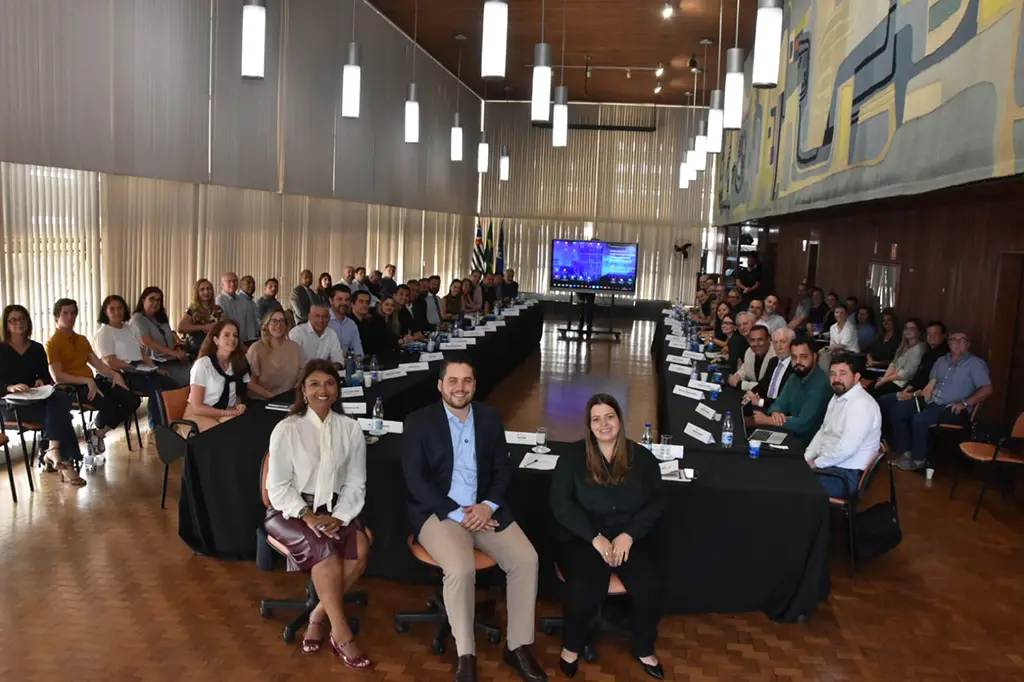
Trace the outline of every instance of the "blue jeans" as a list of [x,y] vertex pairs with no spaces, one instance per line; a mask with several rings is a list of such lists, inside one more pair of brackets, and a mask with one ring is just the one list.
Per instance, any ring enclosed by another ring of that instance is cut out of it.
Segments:
[[918,413],[915,400],[893,400],[879,400],[880,406],[885,412],[892,429],[893,437],[893,450],[898,453],[910,451],[915,462],[927,460],[929,443],[929,427],[940,423],[965,424],[969,421],[969,413],[965,411],[958,415],[952,413],[947,407],[931,403],[926,404]]
[[849,498],[858,487],[863,471],[846,469],[836,466],[822,468],[821,471],[837,474],[843,478],[836,478],[832,476],[818,476],[818,480],[828,493],[830,497],[845,499]]

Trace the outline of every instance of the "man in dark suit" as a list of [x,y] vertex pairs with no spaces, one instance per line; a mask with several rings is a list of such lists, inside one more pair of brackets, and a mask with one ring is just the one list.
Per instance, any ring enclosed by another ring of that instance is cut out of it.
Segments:
[[501,285],[501,298],[516,298],[519,294],[519,283],[515,281],[515,270],[511,268],[507,268],[504,273]]
[[300,284],[294,288],[290,296],[290,306],[294,316],[296,325],[304,323],[308,320],[309,310],[314,305],[328,305],[312,288],[313,278],[313,273],[307,269],[300,272]]
[[768,362],[762,377],[754,388],[746,392],[744,414],[751,415],[754,407],[759,407],[767,410],[779,395],[785,382],[794,374],[791,365],[790,347],[796,335],[794,331],[787,328],[783,328],[776,331],[772,336],[772,348],[775,354]]
[[529,682],[548,679],[528,649],[533,642],[538,563],[537,553],[515,521],[504,500],[512,469],[501,418],[494,410],[472,400],[476,389],[475,371],[468,357],[446,357],[440,369],[438,388],[443,400],[408,415],[404,427],[403,470],[407,488],[408,513],[420,543],[441,567],[444,574],[443,598],[458,652],[455,682],[472,682],[477,680],[474,631],[475,591],[474,546],[494,558],[507,576],[508,641],[503,660]]

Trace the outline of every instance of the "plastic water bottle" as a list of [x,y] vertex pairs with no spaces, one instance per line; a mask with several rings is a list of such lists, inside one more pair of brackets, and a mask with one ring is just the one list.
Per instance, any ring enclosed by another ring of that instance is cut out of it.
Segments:
[[362,357],[358,355],[355,355],[354,362],[354,378],[353,385],[357,386],[362,385],[364,374]]
[[351,386],[356,385],[355,366],[355,355],[352,353],[348,353],[346,359],[346,373],[345,377],[347,386]]
[[731,411],[727,411],[722,421],[721,444],[722,448],[728,448],[732,447],[733,441],[733,423]]
[[375,355],[372,355],[370,363],[370,370],[373,383],[377,383],[379,379],[379,364],[377,359]]
[[382,398],[378,397],[375,402],[373,409],[372,427],[372,431],[379,433],[384,430],[384,415],[383,402]]
[[652,429],[651,424],[647,423],[645,426],[641,441],[641,444],[649,449],[653,444],[653,440]]
[[429,334],[427,345],[427,352],[431,353],[435,352],[437,344],[437,334],[438,333],[434,332]]

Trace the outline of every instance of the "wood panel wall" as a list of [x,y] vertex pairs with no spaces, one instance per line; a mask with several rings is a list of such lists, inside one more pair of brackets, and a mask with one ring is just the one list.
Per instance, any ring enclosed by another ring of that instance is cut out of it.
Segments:
[[[996,310],[996,287],[1001,253],[1024,251],[1024,174],[1011,178],[898,199],[845,206],[841,208],[770,219],[767,224],[779,231],[771,237],[777,241],[774,274],[775,286],[782,296],[793,296],[798,283],[805,277],[808,262],[803,240],[819,242],[817,286],[835,290],[842,296],[853,294],[865,300],[869,264],[873,261],[898,262],[901,268],[896,310],[901,317],[915,316],[924,320],[941,319],[952,329],[965,331],[972,337],[972,351],[990,361],[991,349],[1000,344],[997,335],[1012,339],[1016,307]],[[1009,363],[997,358],[1004,366],[991,366],[993,379],[1009,375]],[[894,244],[896,257],[890,258]]]

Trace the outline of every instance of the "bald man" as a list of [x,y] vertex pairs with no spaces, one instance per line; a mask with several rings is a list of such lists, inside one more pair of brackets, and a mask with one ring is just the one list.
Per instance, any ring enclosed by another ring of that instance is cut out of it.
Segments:
[[223,309],[224,317],[233,321],[238,325],[239,340],[247,344],[252,342],[260,337],[260,323],[257,317],[257,311],[251,298],[240,293],[238,276],[233,272],[225,272],[221,277],[222,292],[216,298],[217,303]]
[[312,271],[308,269],[303,269],[300,274],[300,282],[290,294],[290,306],[294,316],[296,325],[304,323],[308,320],[309,312],[311,306],[325,303],[317,293],[312,289],[313,279],[313,275]]

